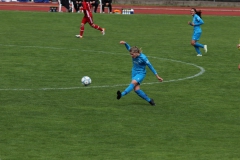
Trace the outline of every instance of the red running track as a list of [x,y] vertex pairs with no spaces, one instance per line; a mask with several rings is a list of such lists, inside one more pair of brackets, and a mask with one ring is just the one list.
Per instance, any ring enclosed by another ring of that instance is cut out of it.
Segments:
[[[190,11],[191,7],[183,7],[163,6],[144,6],[126,5],[122,5],[114,4],[113,6],[113,10],[118,9],[126,8],[130,8],[134,9],[134,14],[165,14],[182,15],[186,15],[190,14]],[[52,6],[58,7],[58,3],[44,3],[24,2],[0,2],[0,10],[5,10],[26,11],[37,11],[48,12],[51,5]],[[198,10],[202,10],[202,14],[206,15],[227,16],[240,16],[240,8],[232,8],[212,7],[197,7]],[[64,9],[63,7],[63,11],[67,11]]]

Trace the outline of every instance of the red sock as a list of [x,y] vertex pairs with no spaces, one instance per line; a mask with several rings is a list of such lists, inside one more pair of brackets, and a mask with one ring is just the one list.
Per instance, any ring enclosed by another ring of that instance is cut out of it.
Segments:
[[83,36],[84,30],[84,25],[80,27],[80,36]]
[[95,24],[93,28],[94,28],[98,30],[103,31],[103,29],[99,26]]

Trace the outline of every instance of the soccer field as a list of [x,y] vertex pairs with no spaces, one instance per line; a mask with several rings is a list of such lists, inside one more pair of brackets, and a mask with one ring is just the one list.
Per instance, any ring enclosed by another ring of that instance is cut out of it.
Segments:
[[[74,36],[79,33],[79,27],[83,14],[0,11],[1,26],[0,31],[0,151],[0,160],[28,160],[43,159],[57,160],[61,159],[74,160],[101,160],[112,159],[133,160],[137,159],[162,160],[240,160],[240,154],[240,97],[240,72],[237,68],[240,61],[240,52],[236,47],[239,42],[239,17],[217,16],[202,16],[205,23],[202,27],[203,33],[199,43],[208,44],[208,52],[201,57],[197,57],[194,49],[190,44],[193,28],[186,23],[192,20],[191,15],[130,15],[94,14],[94,23],[106,29],[106,33],[103,37],[100,32],[91,28],[87,23],[83,39],[78,39]],[[160,76],[165,80],[161,84],[155,77],[149,69],[141,87],[143,91],[157,103],[154,107],[140,98],[133,92],[119,100],[115,99],[117,90],[123,91],[128,85],[130,81],[132,63],[130,55],[124,46],[119,44],[120,39],[126,41],[131,45],[141,47]],[[92,78],[92,84],[86,87],[81,84],[81,79],[84,75]]]

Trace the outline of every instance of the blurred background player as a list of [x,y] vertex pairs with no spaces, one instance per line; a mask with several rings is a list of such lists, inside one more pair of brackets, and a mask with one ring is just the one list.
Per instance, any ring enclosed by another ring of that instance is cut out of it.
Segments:
[[193,33],[191,43],[192,47],[193,45],[197,53],[197,56],[202,56],[202,55],[199,48],[204,48],[205,54],[207,51],[207,45],[204,45],[197,42],[200,38],[202,33],[202,29],[201,29],[200,25],[204,24],[204,23],[201,17],[201,11],[198,11],[194,8],[191,9],[191,14],[193,17],[192,22],[188,22],[189,25],[193,26]]
[[142,52],[138,47],[134,46],[135,47],[130,47],[130,45],[124,41],[120,41],[120,44],[124,44],[127,49],[130,53],[130,55],[132,58],[133,65],[132,70],[132,80],[128,87],[122,92],[118,91],[117,92],[117,98],[118,100],[130,92],[134,89],[135,93],[142,98],[148,102],[153,106],[155,106],[155,104],[154,100],[149,98],[140,88],[140,83],[142,82],[146,75],[146,67],[147,65],[152,72],[153,72],[157,79],[161,82],[164,80],[159,76],[158,75],[156,71],[151,64],[146,56]]
[[112,13],[112,0],[102,0],[102,12],[105,13],[104,10],[105,7],[108,7],[109,8],[109,12]]
[[75,11],[79,13],[80,11],[81,6],[82,8],[82,0],[72,0],[74,7]]
[[67,10],[68,12],[72,12],[72,8],[70,7],[69,0],[61,0],[62,7],[63,5]]
[[97,11],[99,4],[99,0],[90,0],[90,4],[92,5],[94,13],[97,13]]
[[83,36],[84,30],[84,26],[86,23],[90,23],[88,24],[93,28],[98,30],[101,31],[102,35],[106,34],[105,33],[105,29],[95,24],[94,25],[93,18],[91,10],[91,5],[89,1],[87,0],[83,0],[82,3],[83,10],[84,16],[82,19],[82,21],[80,27],[80,34],[75,36],[78,38],[82,38]]

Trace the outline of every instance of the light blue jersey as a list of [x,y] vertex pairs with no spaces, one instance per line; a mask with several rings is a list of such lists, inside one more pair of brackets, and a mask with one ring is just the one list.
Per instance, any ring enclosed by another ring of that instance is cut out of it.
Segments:
[[[140,54],[138,57],[134,58],[132,58],[133,65],[132,70],[132,79],[133,79],[139,82],[139,83],[145,78],[146,72],[146,66],[148,66],[150,70],[154,73],[155,76],[157,73],[153,66],[152,65],[149,61],[145,54],[141,53]],[[128,51],[130,51],[131,48],[129,44],[125,43],[125,45]]]
[[200,25],[204,24],[204,21],[196,14],[194,14],[193,18],[192,23],[194,23],[194,31],[195,33],[202,32]]
[[[200,26],[203,24],[204,24],[204,22],[199,15],[195,13],[193,16],[192,23],[189,24],[192,26],[193,26],[193,31],[191,44],[193,45],[198,55],[196,56],[202,56],[200,49],[200,48],[204,48],[205,52],[207,52],[207,45],[204,45],[197,42],[198,40],[199,42],[202,32],[202,30]],[[193,12],[192,10],[196,10],[194,8],[190,11]]]

